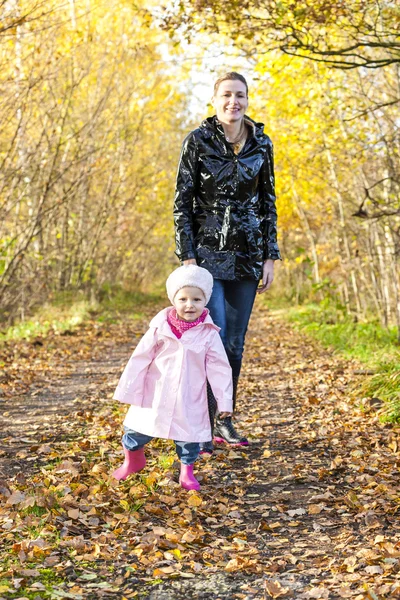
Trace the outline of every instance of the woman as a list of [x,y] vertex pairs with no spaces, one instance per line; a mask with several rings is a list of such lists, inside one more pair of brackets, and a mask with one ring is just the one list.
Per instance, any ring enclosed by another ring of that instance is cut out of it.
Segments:
[[[213,320],[221,329],[220,333],[231,365],[233,377],[233,408],[236,408],[236,392],[241,368],[245,336],[256,293],[262,293],[269,289],[273,281],[274,261],[281,258],[277,243],[277,216],[275,202],[273,156],[272,142],[263,130],[263,124],[254,122],[245,113],[248,106],[248,87],[245,78],[235,71],[224,75],[216,81],[212,101],[216,115],[207,119],[184,139],[178,170],[174,210],[176,241],[176,254],[183,264],[196,264],[209,270],[214,278],[214,289],[208,306]],[[217,418],[214,433],[215,440],[233,445],[248,445],[248,440],[237,433],[230,417]],[[209,407],[212,425],[217,407],[209,386]],[[212,443],[203,445],[203,451],[212,452]]]

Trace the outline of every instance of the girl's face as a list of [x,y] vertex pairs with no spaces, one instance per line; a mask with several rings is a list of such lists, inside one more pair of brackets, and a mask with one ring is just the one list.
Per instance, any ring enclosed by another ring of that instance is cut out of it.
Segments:
[[173,303],[179,317],[181,319],[188,322],[194,321],[202,315],[206,302],[205,297],[201,289],[191,286],[187,286],[180,289],[175,296]]
[[212,103],[216,111],[216,114],[219,121],[227,124],[231,124],[242,119],[248,106],[248,98],[245,84],[239,80],[223,80],[220,84],[215,95],[212,97]]

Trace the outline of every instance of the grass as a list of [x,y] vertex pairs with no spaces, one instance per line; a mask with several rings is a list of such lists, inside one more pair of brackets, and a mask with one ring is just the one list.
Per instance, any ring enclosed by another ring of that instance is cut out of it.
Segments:
[[21,511],[22,516],[30,515],[30,514],[35,516],[40,517],[47,513],[47,509],[44,507],[34,504],[34,505],[27,508],[23,511]]
[[122,318],[138,319],[144,316],[143,308],[154,306],[164,301],[167,305],[168,300],[165,300],[165,294],[161,293],[151,293],[146,294],[141,292],[131,292],[116,288],[117,289],[107,290],[101,294],[100,299],[96,307],[91,310],[91,315],[95,317],[98,322],[117,322]]
[[60,306],[47,304],[37,310],[34,316],[28,319],[19,321],[15,324],[0,333],[0,342],[9,341],[15,341],[34,338],[40,336],[45,336],[51,331],[58,333],[72,329],[80,324],[85,320],[89,318],[92,305],[88,300],[81,300],[70,305]]
[[122,318],[138,319],[143,317],[143,308],[160,303],[163,297],[161,293],[146,294],[139,292],[131,292],[116,288],[115,289],[107,288],[99,294],[100,299],[95,301],[76,294],[65,293],[54,298],[51,303],[47,303],[41,307],[29,318],[17,321],[15,324],[0,332],[0,343],[7,341],[29,340],[38,337],[45,337],[50,332],[61,333],[67,330],[72,330],[86,321],[93,319],[100,322],[113,323],[117,322]]
[[[14,586],[13,580],[9,578],[0,579],[0,594],[3,598],[3,594],[7,593],[7,598],[22,598],[30,600],[35,600],[38,598],[45,598],[55,597],[53,593],[53,586],[60,585],[65,583],[62,577],[53,570],[55,569],[41,568],[36,564],[30,565],[23,565],[27,569],[31,568],[37,570],[40,575],[30,580],[26,578],[21,581],[21,587],[17,589]],[[41,583],[46,589],[34,590],[30,589],[30,584],[35,582],[36,583]]]
[[374,319],[356,323],[352,317],[344,313],[343,308],[325,301],[320,304],[309,304],[295,307],[275,308],[275,312],[282,316],[297,328],[320,342],[323,346],[332,348],[342,356],[358,360],[365,365],[366,369],[373,372],[356,391],[357,395],[373,398],[379,398],[387,404],[383,420],[396,423],[400,422],[400,347],[397,340],[397,329],[393,327],[387,329]]
[[400,358],[394,361],[390,360],[385,363],[381,363],[377,372],[364,383],[360,389],[364,396],[381,398],[386,404],[386,410],[382,420],[394,423],[400,423]]
[[376,321],[355,322],[351,317],[344,315],[342,311],[334,308],[329,309],[316,304],[307,305],[285,309],[286,318],[297,327],[321,342],[325,347],[332,347],[344,355],[368,364],[378,364],[382,360],[387,360],[388,356],[400,358],[400,348],[397,344],[397,331],[395,327],[388,329],[384,328]]

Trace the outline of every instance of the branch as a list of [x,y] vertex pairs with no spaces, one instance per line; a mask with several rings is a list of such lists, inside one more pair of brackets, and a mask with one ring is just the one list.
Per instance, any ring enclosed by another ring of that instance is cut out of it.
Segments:
[[359,118],[382,108],[396,104],[400,102],[400,98],[398,98],[394,100],[389,102],[383,103],[378,104],[371,108],[369,108],[359,113],[353,117],[345,119],[343,119],[344,122],[348,122]]

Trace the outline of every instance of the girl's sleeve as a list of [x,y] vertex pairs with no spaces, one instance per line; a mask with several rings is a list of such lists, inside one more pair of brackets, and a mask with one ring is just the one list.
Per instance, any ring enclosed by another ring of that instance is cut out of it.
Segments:
[[122,402],[138,406],[142,405],[144,390],[144,385],[148,369],[155,356],[155,352],[157,337],[155,328],[150,328],[142,338],[132,354],[130,359],[124,370],[114,394],[113,398]]
[[181,261],[192,258],[196,258],[193,228],[193,203],[195,196],[195,191],[197,176],[197,146],[194,134],[190,133],[185,139],[183,143],[177,174],[175,199],[173,212],[175,228],[176,254]]
[[232,381],[232,371],[219,333],[216,331],[211,343],[210,347],[206,355],[206,374],[216,400],[219,412],[233,412],[233,407],[232,396],[233,392]]
[[261,206],[262,228],[264,243],[264,260],[268,259],[277,260],[281,258],[277,241],[277,217],[275,187],[274,166],[273,145],[269,139],[266,149],[266,153],[260,176],[260,194]]

